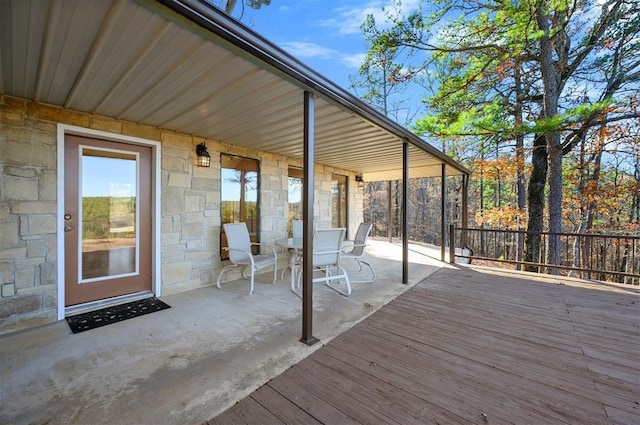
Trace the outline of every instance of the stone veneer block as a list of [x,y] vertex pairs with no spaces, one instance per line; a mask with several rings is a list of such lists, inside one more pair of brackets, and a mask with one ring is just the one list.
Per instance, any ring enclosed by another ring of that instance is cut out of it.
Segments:
[[194,222],[192,223],[183,223],[182,228],[181,236],[181,240],[198,239],[202,238],[204,229],[202,222]]
[[192,179],[191,186],[192,190],[197,191],[211,191],[220,192],[220,181],[219,177],[215,178],[197,177]]
[[144,139],[150,140],[157,141],[161,140],[161,134],[160,130],[156,127],[148,126],[127,122],[123,122],[122,130],[122,134],[137,137]]
[[191,180],[192,178],[190,174],[184,173],[171,172],[169,174],[168,185],[173,187],[190,188],[191,186]]
[[169,155],[163,154],[162,163],[162,169],[167,170],[185,172],[189,172],[189,163],[186,159]]
[[16,167],[8,166],[4,168],[4,173],[7,175],[18,177],[32,178],[37,176],[37,170],[33,168]]
[[8,220],[10,216],[10,206],[8,202],[4,203],[0,203],[0,220]]
[[30,258],[45,257],[46,251],[46,240],[26,240],[27,250],[27,256]]
[[190,147],[192,152],[195,154],[195,145],[201,142],[194,144],[194,139],[192,136],[184,134],[169,132],[162,132],[161,137],[161,141],[163,146],[179,148],[180,149],[185,150],[186,147]]
[[56,218],[52,215],[30,215],[32,216],[21,217],[21,236],[25,237],[29,236],[47,234],[56,232]]
[[13,283],[14,281],[14,266],[12,263],[6,262],[0,262],[0,283]]
[[163,233],[162,238],[161,236],[162,242],[162,246],[165,247],[177,245],[180,243],[180,233],[176,232],[171,232],[173,233]]
[[118,134],[122,133],[123,123],[116,120],[108,117],[98,116],[91,116],[91,128],[102,131]]
[[43,170],[40,175],[39,180],[39,201],[55,201],[57,198],[57,173],[53,170]]
[[56,274],[57,270],[56,265],[51,263],[46,262],[40,264],[40,285],[55,285],[57,282],[57,276]]
[[12,202],[11,209],[11,214],[18,214],[22,215],[27,214],[55,214],[57,210],[56,202],[46,201],[20,201],[18,202]]
[[162,285],[169,285],[174,284],[179,282],[183,282],[191,279],[191,275],[192,267],[191,263],[184,262],[175,263],[163,264],[161,268],[162,278]]
[[14,112],[8,111],[4,111],[0,109],[0,124],[11,126],[22,126],[24,121],[24,115]]
[[184,189],[175,187],[164,187],[162,195],[162,214],[166,216],[167,215],[178,214],[184,212]]
[[16,295],[15,287],[15,283],[9,283],[5,284],[1,284],[1,292],[0,297],[5,298],[12,297]]
[[20,241],[18,229],[18,221],[9,221],[7,222],[0,222],[0,248],[13,247],[17,246]]
[[[187,251],[190,252],[198,250],[201,250],[203,247],[203,243],[201,239],[196,239],[198,240],[193,239],[195,240],[190,240],[186,242]],[[211,253],[206,252],[207,257],[209,257]]]
[[174,245],[176,246],[169,249],[164,249],[161,254],[161,260],[162,264],[168,264],[172,263],[183,262],[185,259],[186,250],[183,247],[183,245]]
[[89,128],[90,126],[90,115],[86,113],[82,113],[58,107],[48,105],[33,103],[28,103],[28,113],[29,117],[47,121],[64,123]]
[[4,199],[8,199],[21,201],[38,200],[38,179],[33,177],[31,178],[14,176],[12,175],[5,175],[3,179],[2,178],[1,192]]
[[21,129],[19,130],[2,128],[2,130],[7,140],[0,144],[0,158],[4,158],[4,164],[23,165],[29,167],[38,167],[54,169],[56,164],[56,151],[55,146],[31,141],[33,132]]
[[20,267],[16,268],[15,275],[15,280],[16,288],[20,289],[21,288],[29,288],[35,286],[35,271],[33,266],[28,267]]
[[10,316],[33,312],[41,309],[41,295],[18,295],[10,298],[10,302],[4,302],[0,303],[0,318],[6,318]]
[[203,210],[204,204],[204,198],[201,196],[185,196],[185,212],[198,212]]

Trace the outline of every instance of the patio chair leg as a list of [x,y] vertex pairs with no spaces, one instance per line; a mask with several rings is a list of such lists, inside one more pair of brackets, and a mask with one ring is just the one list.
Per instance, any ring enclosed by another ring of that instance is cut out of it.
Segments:
[[251,295],[253,293],[254,287],[254,280],[255,272],[252,268],[251,272],[250,287],[249,295]]
[[376,275],[375,271],[369,262],[360,259],[356,259],[356,261],[359,267],[358,273],[363,271],[363,267],[362,264],[363,264],[367,265],[372,274],[372,276],[370,279],[353,281],[350,283],[371,283],[375,281],[376,279]]
[[[328,287],[345,296],[350,296],[351,292],[351,286],[350,281],[348,275],[345,270],[341,267],[337,265],[337,270],[342,274],[335,275],[329,274],[323,279]],[[344,278],[346,285],[346,292],[330,284],[330,281],[335,279],[339,277]]]
[[290,266],[288,265],[284,267],[281,273],[281,279],[285,278],[284,277],[285,271],[288,269],[290,269]]
[[219,289],[223,289],[221,287],[221,281],[223,274],[233,267],[237,267],[237,265],[233,264],[232,265],[228,265],[223,268],[220,272],[218,276],[216,284]]

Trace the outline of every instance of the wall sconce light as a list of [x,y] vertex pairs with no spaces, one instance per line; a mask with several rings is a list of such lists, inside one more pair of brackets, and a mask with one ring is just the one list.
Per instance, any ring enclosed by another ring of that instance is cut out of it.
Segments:
[[207,150],[206,146],[204,142],[196,146],[197,161],[197,165],[201,167],[210,167],[210,155]]
[[364,188],[364,183],[365,183],[362,175],[356,175],[355,178],[355,180],[360,188]]

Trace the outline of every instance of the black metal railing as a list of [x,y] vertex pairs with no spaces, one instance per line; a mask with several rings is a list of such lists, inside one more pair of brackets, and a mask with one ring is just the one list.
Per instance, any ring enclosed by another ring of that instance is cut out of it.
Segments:
[[[449,232],[451,262],[456,257],[499,262],[513,264],[515,269],[539,272],[543,272],[552,269],[563,275],[627,284],[640,285],[640,236],[636,235],[624,234],[528,232],[524,230],[513,230],[474,228],[463,228],[450,226]],[[551,235],[560,236],[560,264],[546,264],[546,244]],[[525,242],[526,238],[537,239],[539,249],[525,251]],[[455,251],[454,247],[463,248]]]

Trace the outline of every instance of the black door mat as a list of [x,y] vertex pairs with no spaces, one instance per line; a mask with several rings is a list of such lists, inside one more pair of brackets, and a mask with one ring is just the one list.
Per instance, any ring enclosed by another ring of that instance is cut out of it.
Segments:
[[144,299],[89,312],[67,317],[65,317],[71,329],[74,334],[104,326],[143,315],[170,308],[170,306],[154,297]]

